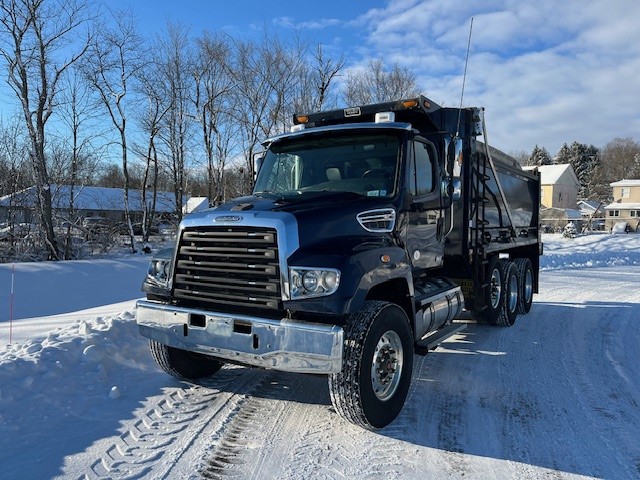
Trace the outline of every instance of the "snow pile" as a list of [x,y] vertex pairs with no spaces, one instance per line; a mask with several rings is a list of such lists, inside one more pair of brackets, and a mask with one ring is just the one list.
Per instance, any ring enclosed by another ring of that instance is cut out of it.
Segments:
[[134,389],[146,372],[156,369],[150,357],[146,341],[139,336],[132,312],[126,312],[116,317],[87,319],[50,333],[44,338],[10,346],[0,354],[0,452],[16,447],[13,432],[19,432],[19,443],[25,446],[31,445],[32,435],[40,435],[43,424],[48,429],[75,416],[86,415],[99,419],[106,417],[116,409],[112,404],[121,396],[126,394],[130,387]]
[[545,234],[542,239],[544,244],[544,254],[540,259],[540,270],[554,270],[570,268],[574,269],[579,268],[610,267],[632,265],[640,265],[640,235],[636,234],[615,235],[603,234],[580,235],[575,238],[565,238],[560,234]]

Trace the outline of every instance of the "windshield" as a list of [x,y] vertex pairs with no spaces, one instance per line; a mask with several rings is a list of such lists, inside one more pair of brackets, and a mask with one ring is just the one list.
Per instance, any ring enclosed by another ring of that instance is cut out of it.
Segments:
[[298,195],[308,192],[350,192],[364,196],[389,197],[394,194],[395,180],[398,174],[399,138],[398,134],[382,133],[337,134],[336,132],[321,137],[311,136],[290,138],[272,144],[266,154],[256,182],[254,193],[271,193],[283,195]]

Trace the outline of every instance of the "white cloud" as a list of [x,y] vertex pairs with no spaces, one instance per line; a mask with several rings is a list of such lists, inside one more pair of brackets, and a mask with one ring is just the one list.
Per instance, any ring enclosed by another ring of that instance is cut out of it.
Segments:
[[278,17],[273,20],[273,24],[279,27],[287,28],[297,30],[319,30],[339,25],[343,22],[338,19],[322,19],[311,21],[297,22],[291,17]]
[[540,0],[534,3],[512,0],[484,1],[482,6],[444,0],[392,0],[384,8],[372,9],[356,21],[369,32],[366,44],[358,51],[361,56],[382,58],[411,68],[420,80],[424,91],[437,102],[456,107],[459,103],[470,18],[474,17],[472,42],[464,105],[485,106],[490,139],[498,147],[508,151],[531,150],[534,145],[546,146],[553,155],[565,142],[577,141],[602,146],[616,137],[633,137],[640,140],[640,115],[637,108],[640,76],[640,28],[636,25],[640,14],[640,2],[617,0],[587,2],[575,0],[564,1]]

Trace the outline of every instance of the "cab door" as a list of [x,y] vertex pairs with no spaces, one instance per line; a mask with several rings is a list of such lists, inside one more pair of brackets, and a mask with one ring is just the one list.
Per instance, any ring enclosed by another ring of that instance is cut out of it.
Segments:
[[436,268],[442,265],[444,256],[443,215],[440,196],[441,174],[438,164],[435,146],[427,140],[420,137],[415,137],[408,152],[407,185],[412,198],[409,205],[406,244],[407,252],[414,269]]

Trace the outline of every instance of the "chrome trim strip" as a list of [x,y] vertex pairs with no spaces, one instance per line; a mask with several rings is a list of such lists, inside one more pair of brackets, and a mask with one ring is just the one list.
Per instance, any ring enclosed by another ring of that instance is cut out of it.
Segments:
[[[390,208],[385,208],[381,209],[370,210],[359,213],[355,216],[360,225],[367,231],[377,233],[388,233],[393,231],[395,227],[396,217],[396,213],[394,209]],[[386,227],[381,228],[368,226],[365,224],[372,223],[377,223],[380,222],[386,223],[390,224]]]
[[[248,365],[291,372],[322,374],[336,373],[341,370],[343,350],[343,330],[340,326],[286,319],[274,320],[248,316],[223,314],[202,310],[182,308],[150,301],[138,300],[136,307],[136,319],[141,335],[166,345],[181,349],[205,354]],[[193,315],[198,315],[198,323],[202,322],[205,326],[193,326],[191,320]]]

